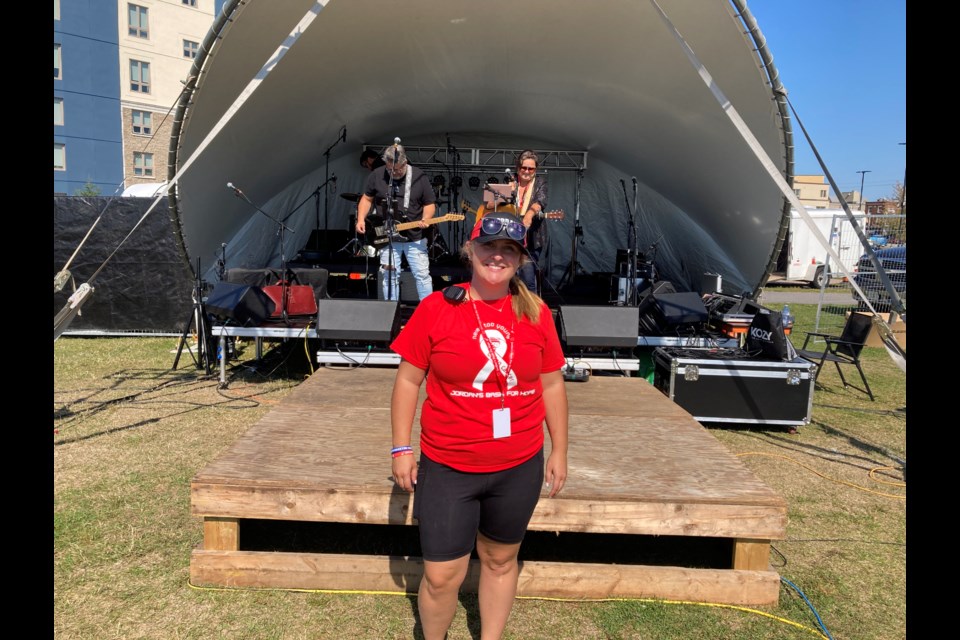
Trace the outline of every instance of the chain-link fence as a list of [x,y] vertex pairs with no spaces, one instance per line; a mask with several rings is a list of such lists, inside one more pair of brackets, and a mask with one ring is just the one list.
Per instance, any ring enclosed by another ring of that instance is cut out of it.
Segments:
[[[897,294],[906,307],[906,217],[902,215],[880,215],[866,217],[863,231]],[[854,310],[869,311],[864,300],[851,286],[845,273],[830,260],[829,255],[825,259],[825,270],[828,275],[822,282],[816,321],[816,332],[838,335],[842,330],[848,314]],[[850,225],[840,223],[844,216],[838,216],[833,227],[839,237],[837,246],[852,248],[860,257],[848,267],[854,279],[874,309],[889,321],[889,314],[893,309],[892,298],[867,255],[860,239]]]

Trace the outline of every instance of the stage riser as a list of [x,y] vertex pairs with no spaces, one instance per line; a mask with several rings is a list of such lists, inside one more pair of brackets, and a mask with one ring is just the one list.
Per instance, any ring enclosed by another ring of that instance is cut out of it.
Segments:
[[[574,500],[555,501],[540,499],[528,527],[532,530],[599,533],[624,533],[665,536],[672,535],[738,538],[747,537],[776,539],[781,537],[787,523],[786,511],[780,508],[700,504],[621,504]],[[237,505],[242,505],[244,518],[257,519],[378,524],[414,524],[411,514],[413,499],[409,494],[380,494],[350,491],[300,490],[294,493],[284,489],[254,488],[194,483],[191,489],[192,514],[207,517],[229,517],[236,514]]]
[[[563,492],[553,499],[543,492],[531,521],[521,579],[522,594],[565,597],[646,597],[742,604],[774,604],[779,590],[777,574],[770,571],[770,541],[786,538],[787,503],[764,484],[691,416],[643,379],[596,375],[588,381],[566,384],[570,410],[569,474]],[[191,482],[191,509],[204,523],[204,546],[193,553],[190,572],[194,583],[228,586],[415,590],[419,574],[416,526],[411,518],[412,496],[397,490],[389,474],[390,396],[397,369],[360,367],[348,372],[320,368],[200,473]],[[273,526],[299,531],[308,527],[349,528],[349,541],[387,535],[390,528],[404,531],[357,552],[368,555],[343,556],[333,533],[313,536],[306,545],[282,550],[268,536],[283,534]],[[641,545],[676,536],[679,552],[667,562],[657,563],[658,555],[639,556]],[[568,554],[538,557],[534,538],[548,536],[551,549],[580,535]],[[607,556],[616,539],[630,549],[629,559]],[[419,419],[415,416],[412,442],[419,442]],[[595,539],[602,555],[586,551]],[[705,549],[711,549],[710,562],[700,562]],[[398,540],[398,548],[386,550],[388,540]]]
[[[722,570],[626,565],[524,561],[521,565],[517,595],[521,597],[549,597],[587,599],[604,598],[649,598],[753,606],[775,605],[778,600],[780,581],[777,572],[758,570]],[[384,591],[416,594],[423,572],[422,560],[415,557],[357,555],[194,550],[191,559],[190,580],[194,586],[214,585],[232,588],[263,588]],[[479,573],[478,560],[472,560],[462,590],[471,593],[477,593]]]

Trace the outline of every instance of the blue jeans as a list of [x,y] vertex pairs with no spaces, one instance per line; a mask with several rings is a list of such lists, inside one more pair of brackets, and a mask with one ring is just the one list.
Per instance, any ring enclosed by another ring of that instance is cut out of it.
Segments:
[[537,272],[539,268],[540,249],[529,251],[530,261],[520,267],[517,274],[531,292],[539,294],[537,286]]
[[[407,262],[415,279],[418,292],[419,299],[422,300],[433,292],[432,280],[429,270],[429,259],[426,237],[420,240],[408,242],[393,242],[392,247],[392,261],[390,255],[390,245],[386,245],[380,254],[382,276],[383,300],[399,300],[400,296],[399,287],[399,272],[401,265],[401,255],[406,255]],[[392,297],[388,293],[392,281]],[[392,271],[385,268],[392,263]]]

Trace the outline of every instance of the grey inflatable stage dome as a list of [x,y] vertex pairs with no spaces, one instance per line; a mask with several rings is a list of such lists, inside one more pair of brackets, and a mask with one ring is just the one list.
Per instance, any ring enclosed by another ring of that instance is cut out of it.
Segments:
[[[570,265],[573,250],[584,272],[613,272],[618,250],[629,247],[629,210],[634,207],[633,178],[637,178],[637,249],[654,255],[661,276],[682,290],[696,290],[705,272],[722,274],[725,292],[757,291],[773,270],[789,218],[784,197],[724,113],[649,0],[555,0],[518,3],[499,0],[328,0],[228,0],[201,48],[177,111],[171,143],[172,177],[182,171],[169,200],[184,254],[208,279],[225,243],[228,267],[277,266],[282,258],[275,225],[225,186],[231,182],[268,215],[287,221],[283,252],[290,259],[317,228],[347,230],[354,205],[337,194],[360,191],[367,174],[357,161],[365,144],[379,150],[399,136],[414,162],[441,176],[456,158],[465,171],[459,201],[440,205],[437,215],[476,206],[482,196],[468,187],[468,177],[502,176],[515,151],[530,147],[547,153],[543,168],[550,187],[549,209],[563,209],[565,218],[550,223],[549,273],[555,281]],[[743,0],[660,0],[660,4],[788,182],[792,179],[792,137],[771,54]],[[462,241],[464,230],[453,223],[442,227],[449,245]],[[332,174],[337,177],[336,192],[318,189]]]

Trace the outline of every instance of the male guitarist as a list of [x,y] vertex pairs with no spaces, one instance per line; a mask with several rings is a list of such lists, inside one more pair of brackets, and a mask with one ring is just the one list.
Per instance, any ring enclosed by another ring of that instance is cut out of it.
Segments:
[[359,234],[367,234],[367,219],[375,202],[379,213],[388,227],[391,223],[420,222],[416,227],[396,234],[380,253],[384,300],[399,300],[399,271],[401,264],[401,255],[405,255],[416,282],[419,300],[423,300],[433,291],[432,280],[429,270],[429,259],[427,241],[422,231],[436,212],[436,196],[429,180],[422,170],[409,164],[399,138],[395,138],[395,145],[388,146],[383,153],[384,166],[371,172],[367,179],[363,195],[358,204],[356,229]]

